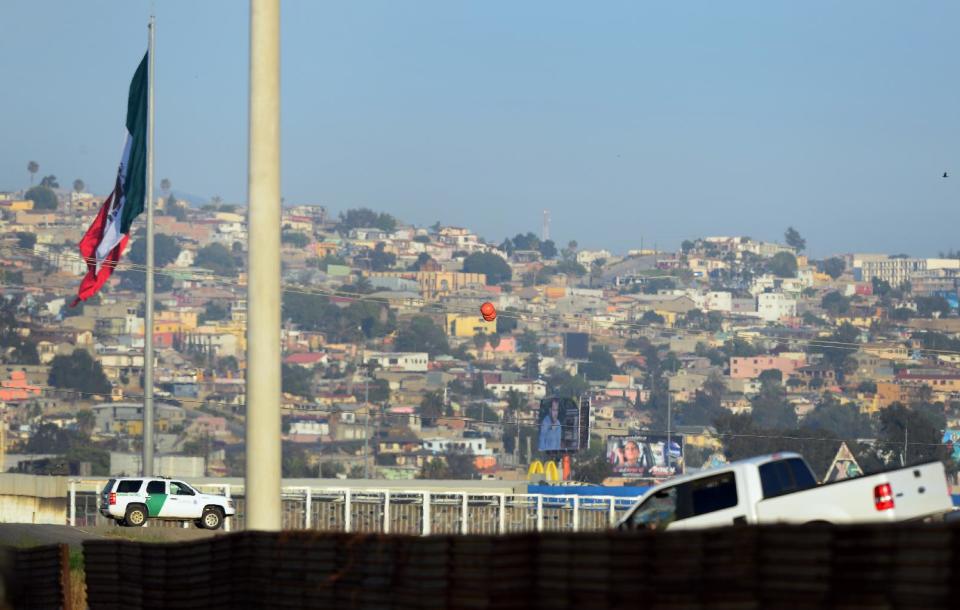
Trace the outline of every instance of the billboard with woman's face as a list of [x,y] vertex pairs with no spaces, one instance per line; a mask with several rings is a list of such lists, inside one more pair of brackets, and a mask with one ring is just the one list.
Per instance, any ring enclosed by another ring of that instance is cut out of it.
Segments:
[[581,416],[581,407],[572,399],[568,398],[548,397],[541,401],[537,419],[538,429],[538,451],[545,452],[575,452],[581,449],[583,435],[581,428],[589,419],[589,415]]
[[[683,439],[681,435],[671,435],[668,449],[667,439],[666,435],[635,435],[631,436],[609,436],[607,442],[607,457],[616,475],[644,477],[668,477],[683,473]],[[667,465],[667,450],[670,454],[670,466]]]

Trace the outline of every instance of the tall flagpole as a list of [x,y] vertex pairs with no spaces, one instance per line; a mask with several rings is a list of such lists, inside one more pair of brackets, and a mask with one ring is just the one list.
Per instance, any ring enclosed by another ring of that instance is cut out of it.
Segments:
[[153,381],[154,365],[153,325],[154,311],[154,204],[153,200],[154,186],[154,100],[155,16],[151,14],[148,27],[148,93],[147,112],[148,118],[147,135],[146,184],[146,202],[147,220],[146,273],[144,365],[143,449],[142,476],[154,476],[154,385]]
[[245,505],[247,529],[273,531],[281,530],[281,427],[280,404],[281,393],[280,226],[280,0],[250,0],[250,68],[248,168],[248,304],[246,388],[246,442]]

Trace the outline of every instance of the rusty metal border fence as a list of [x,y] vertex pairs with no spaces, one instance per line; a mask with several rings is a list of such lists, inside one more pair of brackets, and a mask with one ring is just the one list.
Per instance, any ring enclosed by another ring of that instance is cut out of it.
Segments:
[[3,577],[4,593],[12,607],[17,609],[50,608],[70,608],[70,580],[69,547],[65,545],[47,545],[28,548],[11,548],[1,549],[9,562],[4,568],[0,577]]
[[713,530],[662,533],[620,532],[410,536],[373,534],[343,534],[300,531],[278,533],[246,532],[175,545],[95,540],[84,542],[87,594],[91,608],[201,608],[278,607],[410,609],[469,608],[569,610],[589,608],[725,609],[870,608],[952,608],[960,592],[960,528],[948,525],[908,525],[735,527]]

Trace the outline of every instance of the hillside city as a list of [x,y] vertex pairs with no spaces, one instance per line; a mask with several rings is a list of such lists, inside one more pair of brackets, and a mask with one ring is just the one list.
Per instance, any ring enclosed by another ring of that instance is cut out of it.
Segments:
[[[510,236],[481,236],[445,217],[431,226],[413,226],[386,212],[357,207],[335,214],[322,205],[284,206],[282,220],[283,476],[292,478],[469,479],[543,479],[530,465],[545,460],[537,444],[539,401],[549,395],[589,399],[591,444],[574,455],[570,480],[615,485],[644,483],[643,479],[614,473],[607,452],[607,437],[672,434],[682,443],[677,465],[688,471],[766,452],[796,450],[824,477],[843,446],[866,472],[929,458],[958,463],[951,444],[960,434],[960,321],[957,313],[960,252],[922,259],[899,253],[840,253],[814,261],[798,228],[786,227],[781,243],[742,236],[690,236],[676,252],[641,247],[621,254],[550,238],[546,212],[542,227]],[[76,247],[105,196],[88,193],[81,179],[65,186],[31,162],[29,188],[0,194],[0,406],[4,471],[89,476],[137,474],[141,452],[144,350],[145,217],[137,221],[128,251],[103,292],[71,308],[85,265]],[[246,374],[245,345],[247,223],[244,208],[215,199],[198,206],[181,197],[164,178],[155,204],[156,247],[155,381],[158,470],[170,476],[243,476]],[[479,307],[487,301],[496,306],[496,320],[484,321]]]

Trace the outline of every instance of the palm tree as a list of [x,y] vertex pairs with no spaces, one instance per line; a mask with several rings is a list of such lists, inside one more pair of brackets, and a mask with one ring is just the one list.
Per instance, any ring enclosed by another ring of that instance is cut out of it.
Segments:
[[31,176],[31,186],[33,186],[34,176],[39,170],[39,164],[35,161],[28,161],[27,169]]
[[78,178],[73,181],[73,187],[74,191],[78,193],[82,192],[85,188],[85,184],[83,180]]
[[163,194],[166,195],[168,194],[171,188],[171,181],[167,178],[163,178],[160,183],[160,187]]

